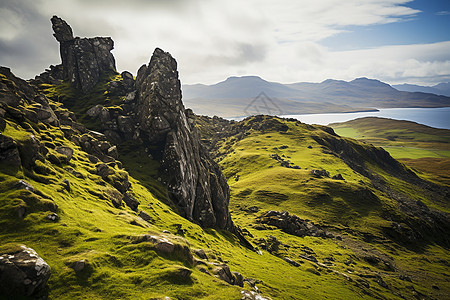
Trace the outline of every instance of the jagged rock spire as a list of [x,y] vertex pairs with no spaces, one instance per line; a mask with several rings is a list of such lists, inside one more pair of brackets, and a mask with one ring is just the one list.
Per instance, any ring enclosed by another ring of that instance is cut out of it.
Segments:
[[107,74],[116,71],[115,64],[115,60],[111,52],[114,47],[114,41],[109,37],[83,38],[74,38],[71,27],[62,19],[54,15],[51,19],[55,37],[60,44],[60,52],[63,68],[63,79],[70,81],[72,86],[85,92],[89,91]]
[[141,67],[138,72],[136,83],[138,98],[138,113],[140,136],[143,141],[152,144],[159,144],[162,152],[161,166],[159,172],[162,181],[167,187],[171,198],[183,216],[206,227],[216,227],[230,230],[234,229],[228,208],[230,193],[227,182],[219,168],[201,144],[199,134],[192,124],[193,120],[190,116],[191,111],[185,109],[181,99],[181,85],[178,78],[177,63],[169,53],[157,48],[154,52],[149,64]]
[[70,41],[74,39],[72,30],[70,26],[62,19],[54,15],[51,19],[52,24],[52,28],[54,32],[54,36],[57,40],[57,41],[61,43],[62,42]]

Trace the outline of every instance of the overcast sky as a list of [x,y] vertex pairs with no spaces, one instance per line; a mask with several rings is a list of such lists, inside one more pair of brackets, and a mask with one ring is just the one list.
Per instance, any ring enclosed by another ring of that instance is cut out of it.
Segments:
[[267,80],[287,83],[304,81],[319,82],[329,78],[347,80],[362,77],[374,78],[393,84],[405,82],[426,85],[450,81],[450,0],[225,0],[64,0],[0,0],[0,65],[10,67],[15,74],[24,78],[32,78],[50,65],[60,63],[58,44],[52,35],[50,19],[53,15],[58,15],[70,24],[75,35],[80,37],[111,36],[115,43],[114,53],[118,70],[127,70],[135,74],[142,64],[147,64],[155,46],[171,53],[177,59],[182,83],[216,83],[230,76],[257,75]]

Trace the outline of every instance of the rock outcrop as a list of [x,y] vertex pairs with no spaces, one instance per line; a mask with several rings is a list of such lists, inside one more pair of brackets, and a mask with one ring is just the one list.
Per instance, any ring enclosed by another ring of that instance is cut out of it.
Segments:
[[[158,179],[167,187],[169,196],[182,216],[205,227],[213,227],[235,231],[228,209],[230,191],[225,178],[219,168],[200,141],[200,136],[194,124],[195,115],[190,110],[186,110],[181,99],[181,85],[178,77],[177,62],[169,53],[157,48],[154,52],[148,65],[143,65],[139,70],[135,80],[130,72],[123,71],[121,80],[110,81],[106,88],[108,94],[120,97],[122,101],[119,105],[107,107],[102,102],[87,109],[86,114],[91,118],[100,119],[102,135],[115,144],[131,142],[144,147],[151,157],[159,162]],[[86,93],[109,72],[115,70],[114,58],[110,52],[113,46],[111,38],[74,38],[71,27],[63,20],[55,16],[51,20],[53,25],[54,35],[59,42],[63,69],[63,79],[71,82],[72,86]],[[112,161],[118,157],[118,149],[104,142],[92,143],[89,133],[79,137],[73,137],[83,150],[96,156],[106,163],[111,156]],[[41,74],[37,82],[59,76],[55,74]],[[137,210],[137,204],[125,196],[124,200],[132,209]],[[104,174],[103,178],[108,178],[108,169],[99,164],[99,173]],[[126,186],[114,186],[124,194],[128,188],[127,182],[122,180]]]
[[0,297],[6,299],[29,299],[46,298],[47,290],[46,285],[51,273],[50,266],[31,248],[24,246],[14,247],[4,253],[0,253]]
[[74,37],[71,27],[63,20],[57,16],[53,16],[51,20],[55,38],[60,44],[60,54],[62,62],[63,72],[63,79],[69,81],[72,86],[85,92],[91,90],[101,79],[105,75],[115,70],[115,60],[111,52],[114,46],[113,40],[109,37],[82,38]]
[[[290,215],[287,211],[282,212],[276,211],[269,211],[258,217],[258,223],[274,226],[289,234],[295,235],[301,237],[307,236],[311,236],[327,238],[334,238],[335,236],[332,233],[328,232],[320,226],[315,224],[311,221],[302,219],[295,215]],[[336,238],[340,239],[340,237],[336,237]]]
[[178,77],[177,64],[170,54],[160,49],[156,49],[148,65],[144,65],[139,69],[136,80],[138,113],[139,131],[139,137],[142,142],[159,146],[161,167],[159,171],[162,182],[167,186],[171,198],[183,216],[204,226],[232,229],[233,225],[228,209],[229,195],[229,187],[217,164],[211,158],[200,142],[200,136],[193,125],[193,119],[189,111],[186,111],[181,100],[181,86]]
[[[128,173],[122,168],[122,164],[116,160],[117,156],[116,146],[111,145],[103,134],[88,130],[81,124],[76,122],[75,115],[66,109],[52,103],[31,84],[15,76],[8,68],[0,67],[0,123],[5,125],[0,127],[0,171],[9,174],[14,175],[21,168],[27,172],[43,175],[49,175],[53,172],[45,165],[49,164],[63,168],[76,177],[80,178],[84,176],[72,168],[74,149],[66,145],[54,144],[53,136],[44,136],[39,130],[52,126],[58,133],[74,143],[87,153],[90,163],[95,164],[94,172],[118,191],[108,196],[115,206],[122,206],[122,199],[132,210],[137,210],[139,203],[128,191],[131,185],[128,179]],[[21,180],[16,188],[30,191],[37,202],[29,206],[20,206],[17,211],[20,218],[34,211],[50,211],[55,212],[57,207],[49,197],[38,191]],[[18,136],[5,133],[6,123],[19,125],[27,131],[28,135]],[[69,180],[63,180],[63,188],[70,192],[70,184]],[[48,183],[54,179],[41,177],[41,181]]]

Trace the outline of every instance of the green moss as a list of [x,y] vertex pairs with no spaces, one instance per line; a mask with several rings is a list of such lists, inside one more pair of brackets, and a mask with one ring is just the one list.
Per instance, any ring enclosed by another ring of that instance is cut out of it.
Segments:
[[98,104],[108,108],[122,110],[122,109],[119,105],[124,103],[122,97],[111,95],[107,92],[107,86],[110,81],[121,81],[121,75],[114,72],[105,76],[91,91],[85,94],[70,86],[70,82],[64,82],[58,85],[50,85],[46,84],[40,85],[40,88],[47,97],[53,101],[62,103],[62,104],[76,115],[78,121],[82,123],[87,127],[92,130],[100,131],[101,127],[100,121],[98,117],[92,118],[87,115],[86,111]]
[[[448,256],[448,250],[431,244],[422,249],[421,253],[408,250],[384,238],[379,230],[388,223],[381,215],[395,216],[398,208],[383,194],[373,189],[370,180],[355,172],[339,159],[314,141],[312,135],[326,134],[323,129],[276,119],[273,129],[253,130],[241,140],[230,138],[219,144],[220,163],[229,182],[232,196],[230,206],[234,222],[249,232],[248,239],[253,243],[270,235],[282,242],[275,256],[263,250],[261,255],[242,246],[236,237],[226,231],[205,229],[181,217],[167,204],[167,192],[157,179],[158,162],[149,155],[154,150],[131,144],[118,145],[124,171],[114,163],[108,165],[113,172],[104,180],[96,174],[96,168],[80,148],[66,139],[60,129],[52,126],[40,127],[38,132],[31,126],[25,128],[9,121],[5,131],[18,142],[27,140],[31,133],[56,156],[52,146],[66,146],[75,150],[69,163],[53,163],[48,159],[36,162],[32,170],[20,170],[10,175],[0,174],[0,244],[7,251],[13,251],[17,245],[24,244],[35,249],[52,268],[50,280],[50,299],[142,299],[168,297],[175,299],[241,299],[240,291],[253,289],[246,283],[243,288],[232,286],[199,270],[203,267],[212,273],[217,264],[226,263],[232,271],[240,272],[245,278],[253,278],[262,295],[277,299],[388,299],[413,298],[416,291],[442,299],[448,291],[445,279],[449,276],[448,268],[440,261]],[[262,230],[255,229],[258,214],[271,209],[285,210],[310,220],[342,235],[343,240],[292,236],[273,227]],[[150,222],[143,221],[137,214],[126,206],[114,206],[113,201],[122,195],[113,187],[114,182],[123,180],[127,175],[131,185],[131,191],[140,203],[139,209],[145,211],[151,218]],[[370,264],[364,258],[368,253],[380,253],[393,258],[398,269],[414,277],[412,284],[399,280],[399,272],[386,270],[382,263]],[[148,234],[166,238],[178,246],[173,254],[162,253],[150,242],[136,243],[137,237]],[[210,263],[194,265],[186,251],[189,242],[190,249],[205,249]],[[313,178],[310,173],[311,169],[327,169],[331,175],[342,174],[346,181],[337,181],[327,178]],[[302,169],[285,168],[268,155],[276,153]],[[34,186],[35,192],[13,188],[20,178]],[[393,186],[405,193],[410,186],[404,182],[392,180]],[[86,267],[77,273],[73,268],[74,263],[84,259]],[[58,222],[51,221],[46,216],[55,210],[60,218]],[[389,289],[378,284],[374,274],[379,274],[387,284]],[[189,277],[182,277],[179,271],[186,267],[193,272]],[[299,268],[288,264],[283,257],[288,257],[300,263]],[[319,263],[314,263],[304,258],[307,253],[313,254]],[[248,206],[258,206],[259,213],[249,213]],[[21,218],[18,211],[20,207],[26,207],[26,213]],[[367,288],[357,282],[363,278],[371,287]],[[69,180],[70,190],[64,188],[63,179]],[[440,287],[440,295],[431,287],[432,283]],[[423,193],[418,189],[416,197],[423,200]],[[373,237],[371,242],[364,241],[366,237]],[[383,176],[389,176],[372,167]]]

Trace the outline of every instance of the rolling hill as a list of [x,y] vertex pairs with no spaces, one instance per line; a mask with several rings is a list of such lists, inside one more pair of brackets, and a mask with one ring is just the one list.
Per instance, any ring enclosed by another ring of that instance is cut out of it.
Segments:
[[339,135],[353,138],[382,147],[390,153],[395,158],[403,162],[432,179],[446,184],[450,184],[450,130],[434,128],[413,122],[381,118],[369,117],[341,123],[329,124]]

